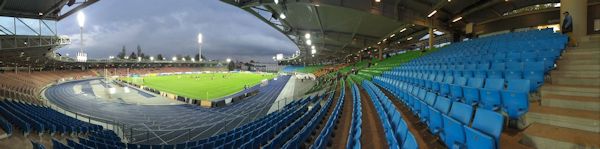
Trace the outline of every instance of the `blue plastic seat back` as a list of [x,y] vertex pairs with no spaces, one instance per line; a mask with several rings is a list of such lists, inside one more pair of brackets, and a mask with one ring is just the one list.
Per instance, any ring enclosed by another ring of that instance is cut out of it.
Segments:
[[469,78],[467,81],[467,86],[473,88],[482,88],[483,86],[484,79],[482,78]]
[[485,87],[483,88],[487,89],[494,90],[499,90],[503,89],[504,85],[504,79],[486,79],[485,82]]
[[402,149],[418,149],[419,147],[417,142],[413,134],[412,133],[408,133],[407,138],[406,138],[404,143],[402,145]]
[[455,79],[453,84],[459,86],[465,86],[467,82],[467,78],[462,77],[459,77],[455,78]]
[[425,103],[431,106],[433,106],[435,103],[437,94],[436,96],[435,93],[431,92],[427,92],[427,94],[424,101],[425,101]]
[[438,96],[436,100],[435,105],[434,104],[435,109],[444,114],[448,114],[448,113],[450,110],[451,106],[451,102],[448,98],[444,97]]
[[404,141],[407,137],[408,127],[405,121],[403,120],[401,120],[397,127],[396,132],[396,137],[399,143],[400,142],[404,142]]
[[417,96],[419,100],[424,100],[426,96],[427,91],[423,89],[420,88]]
[[524,67],[523,69],[523,63],[519,62],[507,62],[506,64],[507,70],[514,71],[523,71]]
[[530,86],[529,80],[514,79],[512,80],[508,80],[508,89],[502,92],[502,101],[504,110],[508,115],[510,119],[518,119],[523,115],[528,112],[529,106],[529,101],[528,94]]
[[538,61],[536,62],[526,62],[525,61],[524,66],[523,65],[525,71],[542,71],[546,70],[544,68],[544,63],[542,61]]
[[465,142],[465,136],[464,131],[463,124],[455,119],[446,115],[442,115],[443,123],[443,130],[440,135],[443,139],[442,139],[444,142],[449,148],[455,146],[455,144],[463,145]]
[[490,63],[485,62],[477,65],[477,70],[489,70],[490,68]]
[[431,133],[435,135],[437,135],[437,133],[439,133],[442,128],[442,116],[441,112],[430,106],[429,108],[428,106],[429,113],[428,128]]
[[474,105],[478,104],[480,99],[479,93],[479,89],[483,87],[483,79],[481,78],[469,78],[467,82],[467,87],[464,87],[463,90],[463,95],[465,99],[465,102],[469,104]]
[[468,127],[464,126],[464,130],[466,139],[466,148],[473,149],[494,149],[496,148],[496,144],[494,138],[479,131]]
[[444,78],[443,82],[447,84],[452,84],[454,80],[454,77],[450,75],[451,76],[448,76],[444,77]]
[[503,78],[508,79],[522,79],[523,77],[522,71],[504,71],[504,75],[505,77]]
[[493,63],[491,69],[491,70],[502,71],[506,69],[506,64],[504,63]]
[[473,112],[473,107],[469,105],[459,102],[454,102],[453,101],[452,106],[448,115],[452,118],[458,121],[463,124],[468,124],[470,123]]
[[475,114],[471,128],[475,129],[494,138],[497,142],[499,140],[502,130],[504,123],[504,117],[500,114],[496,112],[489,110],[478,108]]

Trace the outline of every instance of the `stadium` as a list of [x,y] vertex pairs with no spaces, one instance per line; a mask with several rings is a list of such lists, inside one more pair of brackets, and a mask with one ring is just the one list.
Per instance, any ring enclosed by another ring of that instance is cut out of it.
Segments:
[[[276,149],[334,149],[345,148],[438,149],[449,148],[472,149],[559,149],[565,148],[600,149],[600,0],[222,0],[180,1],[140,0],[136,1],[86,0],[1,0],[0,5],[0,149]],[[130,55],[125,44],[138,44]]]

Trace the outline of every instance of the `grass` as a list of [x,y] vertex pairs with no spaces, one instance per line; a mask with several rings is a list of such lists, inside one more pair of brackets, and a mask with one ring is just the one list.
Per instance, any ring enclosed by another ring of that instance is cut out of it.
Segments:
[[238,73],[211,73],[209,74],[187,74],[164,76],[148,76],[136,79],[132,78],[121,78],[125,81],[145,86],[165,92],[174,94],[185,97],[202,100],[211,100],[227,96],[238,92],[244,89],[244,85],[251,87],[260,83],[264,79],[271,79],[277,76],[274,74]]

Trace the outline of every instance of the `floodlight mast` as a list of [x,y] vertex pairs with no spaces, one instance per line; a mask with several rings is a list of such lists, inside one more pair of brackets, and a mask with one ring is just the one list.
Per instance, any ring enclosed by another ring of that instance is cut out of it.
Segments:
[[83,12],[81,11],[80,10],[77,16],[78,22],[80,29],[80,41],[81,45],[80,50],[82,53],[84,48],[83,37],[83,29],[85,21],[85,16]]
[[203,37],[202,33],[199,33],[198,36],[199,52],[199,56],[198,61],[201,62],[202,62],[202,58],[200,57],[202,57],[201,50],[202,52],[202,47]]

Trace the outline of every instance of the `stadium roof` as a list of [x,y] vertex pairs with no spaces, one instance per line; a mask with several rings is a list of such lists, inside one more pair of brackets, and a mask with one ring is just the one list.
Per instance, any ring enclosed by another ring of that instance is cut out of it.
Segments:
[[[286,35],[299,46],[300,54],[299,58],[312,61],[340,60],[346,56],[352,54],[369,47],[375,47],[381,42],[382,47],[389,47],[393,45],[399,47],[417,42],[419,38],[427,34],[429,26],[446,33],[462,33],[467,23],[475,23],[502,17],[507,12],[520,8],[537,4],[558,3],[559,0],[460,0],[453,1],[443,0],[278,0],[276,5],[275,0],[221,0],[240,8],[254,15]],[[307,43],[308,39],[303,37],[308,33],[310,34],[311,45],[315,45],[316,52],[314,59],[311,55],[311,47]],[[281,14],[285,14],[285,19],[281,19]],[[410,37],[414,37],[414,40],[405,40]],[[433,11],[437,12],[429,17]],[[456,21],[457,17],[462,19]]]
[[[83,0],[79,1],[75,0],[2,0],[0,3],[0,16],[5,16],[25,18],[45,19],[50,20],[60,20],[100,0]],[[73,7],[66,12],[60,13],[64,6]]]

